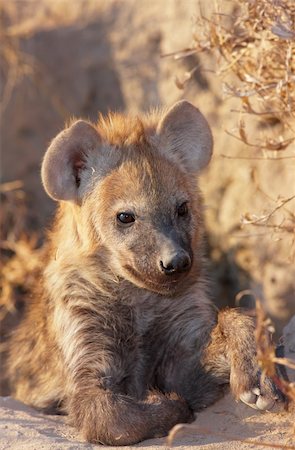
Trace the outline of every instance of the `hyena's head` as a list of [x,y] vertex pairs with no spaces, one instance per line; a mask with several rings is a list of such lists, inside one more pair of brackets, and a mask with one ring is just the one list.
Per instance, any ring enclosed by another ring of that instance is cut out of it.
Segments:
[[210,162],[212,151],[212,135],[207,122],[199,110],[185,100],[176,104],[168,111],[155,113],[140,119],[111,114],[107,119],[101,119],[97,126],[81,120],[74,123],[54,139],[45,156],[42,168],[42,178],[46,191],[52,198],[69,205],[62,210],[71,215],[79,241],[91,243],[92,251],[107,250],[109,268],[117,275],[143,288],[163,294],[175,291],[190,274],[195,277],[199,269],[202,222],[201,200],[197,184],[197,173]]

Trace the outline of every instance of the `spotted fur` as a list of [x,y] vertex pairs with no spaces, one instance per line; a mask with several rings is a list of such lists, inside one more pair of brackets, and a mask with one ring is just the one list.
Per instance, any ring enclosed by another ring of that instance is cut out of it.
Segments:
[[[29,301],[24,319],[11,337],[8,370],[14,397],[37,408],[51,410],[56,406],[69,415],[70,419],[88,441],[114,445],[127,445],[152,437],[165,435],[174,424],[191,421],[194,413],[215,401],[229,382],[236,397],[254,387],[257,379],[253,325],[249,318],[229,309],[219,314],[208,296],[207,271],[203,248],[203,206],[198,184],[198,172],[209,162],[212,151],[212,138],[209,126],[199,111],[188,102],[180,102],[168,111],[159,111],[139,118],[112,114],[95,124],[80,120],[72,123],[54,139],[45,156],[42,167],[42,177],[45,189],[60,205],[48,239],[50,251],[38,289]],[[134,220],[129,227],[118,223],[119,212],[131,214]],[[187,264],[177,272],[169,262],[178,258],[184,254]],[[182,204],[185,215],[177,214]]]

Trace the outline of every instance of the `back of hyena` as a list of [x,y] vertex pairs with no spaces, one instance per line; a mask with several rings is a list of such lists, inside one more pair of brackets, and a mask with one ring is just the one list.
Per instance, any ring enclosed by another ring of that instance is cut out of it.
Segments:
[[197,181],[198,172],[209,163],[212,151],[212,138],[210,128],[201,113],[190,103],[181,101],[169,110],[135,118],[113,114],[96,125],[80,120],[73,123],[54,139],[45,156],[42,168],[42,180],[47,193],[61,204],[50,236],[50,256],[45,268],[40,293],[29,302],[24,320],[11,338],[8,371],[15,397],[38,408],[48,409],[59,405],[88,441],[120,445],[132,444],[147,438],[165,435],[174,424],[191,420],[194,412],[215,401],[229,382],[236,397],[243,395],[244,399],[260,408],[269,407],[274,398],[269,380],[261,382],[258,396],[259,373],[255,356],[255,344],[252,319],[234,310],[218,312],[207,296],[206,266],[203,254],[203,234],[202,203]]

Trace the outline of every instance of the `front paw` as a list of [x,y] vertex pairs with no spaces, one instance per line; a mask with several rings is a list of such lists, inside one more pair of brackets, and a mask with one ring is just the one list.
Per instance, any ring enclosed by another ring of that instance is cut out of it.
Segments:
[[251,407],[258,410],[271,410],[277,404],[283,402],[283,396],[272,380],[267,376],[261,373],[254,351],[251,356],[251,352],[245,352],[239,358],[235,358],[235,363],[232,365],[230,375],[230,383],[231,389],[236,399],[241,401]]
[[[248,376],[248,380],[247,387],[244,391],[240,391],[239,398],[242,402],[255,409],[260,410],[269,411],[279,407],[286,403],[286,397],[269,377],[263,375],[257,367],[254,377],[251,373]],[[277,379],[287,381],[288,379],[284,366],[276,365],[275,370]],[[283,346],[278,346],[276,349],[276,355],[280,357],[284,357],[284,350]]]
[[270,411],[279,403],[283,400],[282,396],[272,381],[267,377],[263,377],[260,373],[251,383],[253,387],[243,392],[239,395],[239,399],[244,403],[252,408],[259,410],[266,411]]

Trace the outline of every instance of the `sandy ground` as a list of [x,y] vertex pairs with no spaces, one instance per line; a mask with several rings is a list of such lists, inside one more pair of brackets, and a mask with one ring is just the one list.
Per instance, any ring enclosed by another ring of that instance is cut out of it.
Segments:
[[[199,414],[193,425],[181,431],[174,441],[173,447],[191,449],[228,449],[233,450],[258,448],[261,443],[269,443],[268,448],[276,448],[275,444],[281,444],[282,448],[295,449],[295,437],[292,433],[292,426],[294,426],[294,416],[290,413],[283,412],[277,413],[260,413],[240,403],[236,403],[229,393],[227,396],[203,412]],[[63,449],[69,450],[88,449],[97,449],[102,446],[83,443],[75,430],[66,424],[66,419],[59,416],[45,416],[9,397],[0,398],[0,449],[20,450]],[[166,438],[145,441],[133,447],[146,448],[162,448],[167,446]],[[243,438],[252,443],[242,442]]]
[[[224,398],[197,415],[195,422],[179,432],[173,443],[174,447],[190,449],[227,449],[232,450],[260,448],[262,442],[268,445],[261,448],[276,448],[295,449],[295,408],[292,408],[292,412],[285,412],[282,407],[277,407],[275,412],[260,412],[252,409],[240,402],[236,402],[231,395],[227,394]],[[63,416],[46,416],[23,404],[9,397],[0,397],[0,450],[42,450],[65,449],[72,450],[97,448],[102,447],[81,442],[78,432],[67,424],[67,418]],[[285,328],[283,336],[286,357],[295,361],[295,315]],[[132,447],[147,448],[160,448],[167,447],[166,438],[145,441]],[[287,374],[290,381],[295,381],[295,370],[287,368]]]

